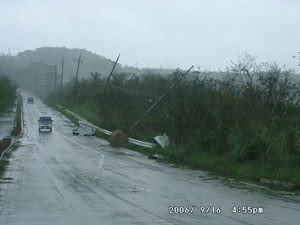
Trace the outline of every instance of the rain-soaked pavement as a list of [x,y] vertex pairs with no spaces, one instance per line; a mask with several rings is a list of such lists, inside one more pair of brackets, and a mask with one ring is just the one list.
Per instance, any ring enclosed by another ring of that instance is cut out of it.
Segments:
[[[41,101],[35,98],[35,104],[29,105],[25,102],[29,94],[23,92],[24,100],[25,135],[21,140],[21,146],[13,153],[11,165],[6,175],[10,179],[2,180],[0,196],[0,225],[44,225],[48,224],[63,225],[105,225],[148,224],[206,224],[210,225],[221,224],[254,224],[277,225],[300,224],[300,204],[299,197],[285,193],[277,192],[235,181],[210,176],[206,172],[177,168],[170,165],[147,159],[144,155],[128,150],[110,147],[106,141],[92,137],[72,136],[72,123],[59,113],[45,106]],[[54,123],[54,128],[52,133],[39,134],[37,121],[40,115],[49,115],[53,117]],[[254,214],[232,213],[233,206],[242,207],[262,207],[264,212]],[[193,213],[178,213],[176,206],[190,207],[195,206]],[[170,214],[170,207],[174,207]]]

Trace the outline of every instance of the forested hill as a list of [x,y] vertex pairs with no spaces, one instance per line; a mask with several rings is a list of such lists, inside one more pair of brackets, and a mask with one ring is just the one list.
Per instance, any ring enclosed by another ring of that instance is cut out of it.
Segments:
[[[65,63],[64,72],[66,81],[75,76],[77,64],[76,60],[78,59],[80,52],[81,54],[82,63],[80,65],[79,77],[86,78],[90,77],[90,72],[97,72],[102,74],[102,76],[107,76],[112,68],[114,59],[111,60],[104,57],[91,52],[84,49],[80,49],[76,48],[71,49],[64,47],[42,47],[34,50],[28,50],[21,52],[16,56],[12,56],[4,55],[0,56],[0,71],[5,72],[9,74],[15,75],[19,71],[25,68],[31,67],[32,64],[38,64],[36,63],[52,66],[56,63],[60,63],[63,57]],[[147,72],[162,73],[168,73],[172,70],[160,69],[141,69],[118,64],[115,70],[116,72],[120,72],[140,74]],[[62,66],[58,65],[58,73],[61,74],[61,67]]]
[[[76,49],[70,49],[63,47],[43,47],[35,50],[34,51],[28,50],[21,53],[15,58],[19,65],[24,65],[37,62],[43,62],[49,65],[55,65],[55,63],[60,63],[64,57],[64,72],[66,81],[75,76],[77,64],[76,60],[77,60],[81,52],[81,56],[82,62],[80,66],[80,76],[85,77],[89,76],[90,72],[97,72],[106,75],[110,70],[112,66],[112,61],[104,57],[83,49],[74,48]],[[61,68],[58,64],[58,73],[60,74]]]

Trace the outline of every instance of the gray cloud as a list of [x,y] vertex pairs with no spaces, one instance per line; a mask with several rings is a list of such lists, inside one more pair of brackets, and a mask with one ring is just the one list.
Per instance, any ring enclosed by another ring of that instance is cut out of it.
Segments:
[[1,17],[0,23],[1,33],[0,52],[7,52],[9,47],[12,53],[16,54],[18,49],[23,50],[32,49],[43,46],[60,46],[85,48],[109,58],[115,58],[118,53],[122,54],[120,61],[123,64],[154,67],[187,67],[192,64],[203,68],[216,70],[221,69],[230,64],[230,60],[235,60],[244,51],[257,55],[259,61],[274,61],[280,64],[296,69],[298,62],[291,57],[300,50],[300,32],[299,28],[300,20],[300,2],[295,0],[280,1],[276,0],[247,0],[243,1],[233,0],[222,1],[218,0],[205,1],[195,0],[159,0],[95,1],[89,0],[81,1],[67,0],[63,1],[53,0],[49,1],[27,0],[28,1],[14,0],[10,1],[1,1],[0,13]]

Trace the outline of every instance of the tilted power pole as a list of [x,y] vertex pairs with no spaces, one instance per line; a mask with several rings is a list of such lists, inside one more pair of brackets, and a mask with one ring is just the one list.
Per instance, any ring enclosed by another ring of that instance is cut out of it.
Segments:
[[73,104],[75,96],[75,92],[78,78],[79,67],[81,62],[82,62],[81,59],[81,54],[80,52],[79,58],[80,59],[76,60],[78,64],[77,63],[77,67],[75,81],[73,89],[71,102],[71,106],[72,108]]
[[60,95],[60,103],[62,106],[63,91],[63,82],[64,68],[64,58],[63,58],[61,63],[58,63],[62,66],[61,70],[62,68],[61,75],[61,80]]
[[[107,80],[102,90],[102,94],[104,93],[107,86],[111,77],[116,66],[120,57],[120,54],[119,54],[115,62],[114,63],[114,64],[110,73],[108,76]],[[96,106],[98,106],[99,101],[100,97],[97,98]]]
[[55,63],[55,82],[54,80],[55,84],[55,97],[56,99],[57,91],[57,63]]
[[130,132],[138,125],[140,121],[156,107],[166,96],[184,77],[188,74],[193,67],[192,65],[183,75],[181,72],[182,75],[174,84],[170,86],[168,90],[151,106],[140,118],[136,121],[130,129],[129,132]]
[[107,86],[112,75],[115,68],[120,57],[120,54],[119,54],[115,62],[114,63],[114,64],[110,73],[104,87],[102,91],[103,94]]

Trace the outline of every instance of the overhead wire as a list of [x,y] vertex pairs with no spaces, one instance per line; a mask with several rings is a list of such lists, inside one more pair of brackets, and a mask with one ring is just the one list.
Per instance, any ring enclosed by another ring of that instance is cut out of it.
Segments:
[[[112,87],[113,88],[121,90],[135,94],[139,95],[153,98],[157,99],[161,98],[159,96],[155,96],[155,95],[148,94],[141,92],[136,91],[126,88],[110,84],[108,86]],[[85,83],[97,85],[102,86],[104,86],[103,82],[100,82],[96,83],[98,82],[88,81],[86,79]],[[217,101],[202,101],[200,102],[211,103],[220,103]],[[168,98],[165,100],[172,101],[176,101],[176,99],[172,98]],[[229,104],[231,103],[227,103],[225,104]]]
[[[126,58],[133,62],[133,65],[128,65],[131,67],[137,67],[140,69],[153,69],[172,70],[179,67],[184,68],[188,68],[191,66],[187,64],[177,63],[162,59],[161,60],[156,58],[155,59],[147,56],[135,56],[131,54],[123,53],[120,61],[122,65],[123,64]],[[149,64],[152,64],[152,66],[151,66]],[[147,66],[147,64],[149,65],[149,66]]]
[[[118,89],[132,93],[145,96],[153,98],[157,98],[158,100],[159,96],[157,96],[153,95],[140,92],[136,91],[121,87],[115,85],[109,84],[109,86],[114,88],[117,89]],[[101,81],[101,84],[100,82],[96,83],[91,81],[85,81],[85,83],[97,85],[101,86],[105,86],[104,85]]]

